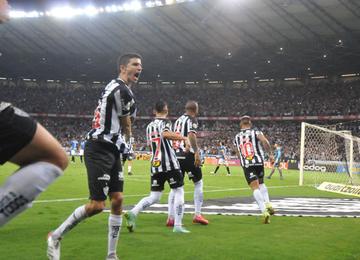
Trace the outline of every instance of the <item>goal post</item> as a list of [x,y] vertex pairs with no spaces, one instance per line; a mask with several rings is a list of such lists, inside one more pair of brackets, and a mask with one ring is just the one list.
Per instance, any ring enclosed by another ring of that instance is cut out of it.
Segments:
[[351,135],[351,131],[337,131],[320,126],[302,122],[301,127],[300,155],[299,170],[299,185],[309,184],[317,186],[324,182],[330,182],[348,185],[360,185],[360,138]]

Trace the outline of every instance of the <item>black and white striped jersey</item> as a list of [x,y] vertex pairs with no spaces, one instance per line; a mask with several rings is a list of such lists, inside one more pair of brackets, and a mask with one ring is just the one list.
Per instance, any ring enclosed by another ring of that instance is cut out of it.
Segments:
[[130,116],[136,111],[136,105],[134,96],[132,92],[128,86],[120,79],[116,79],[111,81],[105,88],[98,102],[98,106],[95,110],[92,124],[92,128],[88,135],[88,139],[94,139],[103,140],[114,144],[119,147],[121,135],[121,125],[119,117]]
[[258,134],[259,135],[263,133],[257,128],[247,128],[245,129],[241,129],[239,133],[236,136],[234,142],[239,152],[240,156],[241,165],[244,167],[262,165],[264,164],[264,151],[258,138]]
[[151,164],[151,173],[165,172],[170,171],[177,169],[180,169],[179,163],[176,157],[175,151],[172,147],[171,141],[163,138],[163,132],[167,131],[171,131],[171,127],[172,125],[170,121],[166,119],[157,118],[149,123],[146,130],[147,141],[151,148],[152,153]]
[[[184,114],[176,120],[173,129],[174,132],[179,134],[185,137],[187,137],[190,132],[192,132],[196,134],[198,126],[197,118]],[[186,151],[185,150],[185,142],[183,141],[173,141],[173,147],[177,154],[179,159],[179,154],[181,154]],[[190,147],[190,152],[194,152],[195,151],[191,148]]]

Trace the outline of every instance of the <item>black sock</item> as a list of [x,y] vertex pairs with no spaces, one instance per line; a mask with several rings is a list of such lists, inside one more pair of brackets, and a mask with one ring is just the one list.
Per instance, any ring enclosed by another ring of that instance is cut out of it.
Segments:
[[229,168],[230,167],[226,167],[227,173],[230,175],[231,174]]
[[215,174],[217,172],[220,166],[217,166],[214,172]]

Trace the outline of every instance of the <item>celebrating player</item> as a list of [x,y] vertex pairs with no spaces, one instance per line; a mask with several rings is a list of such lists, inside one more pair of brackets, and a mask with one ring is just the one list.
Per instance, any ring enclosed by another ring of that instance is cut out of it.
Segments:
[[[194,101],[187,101],[185,108],[185,114],[177,119],[174,125],[174,132],[186,137],[188,137],[190,144],[190,149],[189,152],[184,141],[173,142],[173,146],[180,164],[183,174],[187,173],[189,177],[194,183],[194,199],[195,213],[193,219],[193,223],[197,223],[206,225],[210,222],[201,215],[201,209],[203,201],[203,185],[200,153],[197,141],[196,133],[198,126],[196,118],[198,111],[198,103]],[[175,209],[174,206],[174,193],[171,191],[168,198],[168,215],[167,226],[173,226]]]
[[240,123],[240,132],[236,135],[234,143],[243,168],[244,174],[248,184],[253,191],[253,195],[262,213],[263,221],[264,224],[270,224],[270,215],[274,215],[274,210],[270,203],[268,190],[264,182],[264,155],[263,146],[268,153],[271,154],[271,147],[268,141],[261,131],[253,127],[249,116],[242,116]]
[[127,223],[127,227],[130,232],[133,232],[135,228],[135,221],[138,214],[143,210],[155,203],[160,201],[164,187],[165,180],[169,183],[171,190],[174,195],[174,203],[176,211],[173,232],[178,233],[189,233],[189,231],[182,227],[182,220],[184,212],[184,201],[183,176],[175,152],[172,147],[170,140],[186,141],[188,138],[171,131],[171,122],[167,120],[168,110],[167,103],[163,101],[160,101],[156,103],[154,112],[156,117],[147,127],[146,131],[148,144],[150,145],[152,153],[151,164],[151,192],[149,196],[142,199],[129,211],[124,214]]
[[87,169],[90,200],[87,204],[79,207],[55,230],[48,235],[48,255],[49,259],[60,259],[60,241],[65,234],[86,218],[97,214],[103,211],[107,197],[110,197],[111,209],[111,213],[108,220],[108,249],[107,260],[113,260],[118,259],[116,249],[122,222],[123,180],[123,176],[120,158],[120,148],[118,139],[121,138],[121,131],[125,136],[128,143],[131,136],[131,121],[130,116],[135,104],[135,100],[132,92],[128,86],[130,84],[136,83],[142,70],[141,56],[137,54],[127,54],[120,57],[118,63],[118,67],[120,71],[119,77],[108,84],[103,92],[96,109],[92,128],[88,135],[84,153],[85,164]]

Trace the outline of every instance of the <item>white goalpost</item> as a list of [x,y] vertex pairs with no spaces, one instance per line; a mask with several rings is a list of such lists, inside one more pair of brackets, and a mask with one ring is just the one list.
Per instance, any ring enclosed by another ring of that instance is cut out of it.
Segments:
[[324,182],[329,182],[337,184],[350,185],[360,185],[360,138],[353,136],[350,131],[338,131],[315,125],[302,122],[301,131],[300,156],[300,163],[299,167],[300,171],[299,178],[299,185],[309,184],[311,185],[318,186]]

